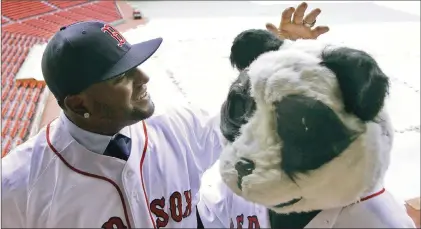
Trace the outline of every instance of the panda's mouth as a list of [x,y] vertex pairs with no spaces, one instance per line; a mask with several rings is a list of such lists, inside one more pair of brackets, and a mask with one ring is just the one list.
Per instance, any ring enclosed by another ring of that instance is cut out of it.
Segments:
[[281,208],[285,207],[290,206],[297,203],[298,202],[303,198],[301,197],[302,198],[297,198],[287,202],[279,204],[274,206],[276,208]]

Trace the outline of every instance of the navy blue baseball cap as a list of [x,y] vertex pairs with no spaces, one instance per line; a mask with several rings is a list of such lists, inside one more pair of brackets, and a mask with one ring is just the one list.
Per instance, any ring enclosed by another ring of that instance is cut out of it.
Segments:
[[101,21],[84,21],[62,27],[52,38],[48,43],[42,57],[42,71],[46,84],[59,102],[64,100],[65,96],[77,94],[94,84],[107,80],[120,75],[138,66],[152,56],[162,43],[162,38],[157,38],[132,45],[115,29],[111,26]]

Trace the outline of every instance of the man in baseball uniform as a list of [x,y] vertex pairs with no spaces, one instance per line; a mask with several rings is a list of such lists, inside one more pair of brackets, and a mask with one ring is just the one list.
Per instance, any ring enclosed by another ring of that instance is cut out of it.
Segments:
[[[44,128],[35,136],[11,151],[2,161],[2,227],[33,228],[195,228],[197,224],[196,209],[201,176],[217,159],[221,151],[221,141],[217,118],[210,117],[200,110],[184,107],[153,117],[154,105],[147,91],[149,76],[138,67],[156,52],[163,39],[158,38],[136,44],[129,44],[121,34],[110,25],[97,21],[85,21],[62,27],[48,43],[42,58],[42,70],[46,84],[57,100],[62,109],[59,117]],[[285,36],[294,35],[303,25],[290,26],[282,31]],[[325,33],[328,28],[321,28],[318,33]],[[292,9],[286,9],[287,14],[292,13]],[[278,33],[277,28],[271,30]]]

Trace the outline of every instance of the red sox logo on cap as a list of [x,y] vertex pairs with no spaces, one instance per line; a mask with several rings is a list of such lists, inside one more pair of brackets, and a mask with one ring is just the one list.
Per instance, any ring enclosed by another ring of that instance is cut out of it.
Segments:
[[101,31],[108,34],[115,39],[118,43],[117,45],[120,47],[122,47],[122,45],[126,43],[126,41],[124,37],[115,29],[111,26],[107,24],[105,24],[101,29]]

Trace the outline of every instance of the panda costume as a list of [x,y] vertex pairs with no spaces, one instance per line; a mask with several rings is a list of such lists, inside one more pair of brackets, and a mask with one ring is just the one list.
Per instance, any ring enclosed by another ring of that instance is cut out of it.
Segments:
[[393,129],[384,104],[389,90],[389,80],[372,57],[363,51],[342,47],[329,46],[314,40],[283,41],[265,30],[246,30],[236,37],[231,48],[231,64],[240,71],[239,77],[231,85],[228,96],[221,109],[221,131],[226,140],[226,144],[218,162],[203,175],[198,212],[204,228],[412,228],[416,227],[405,209],[383,186],[383,180],[388,167],[393,138]]

